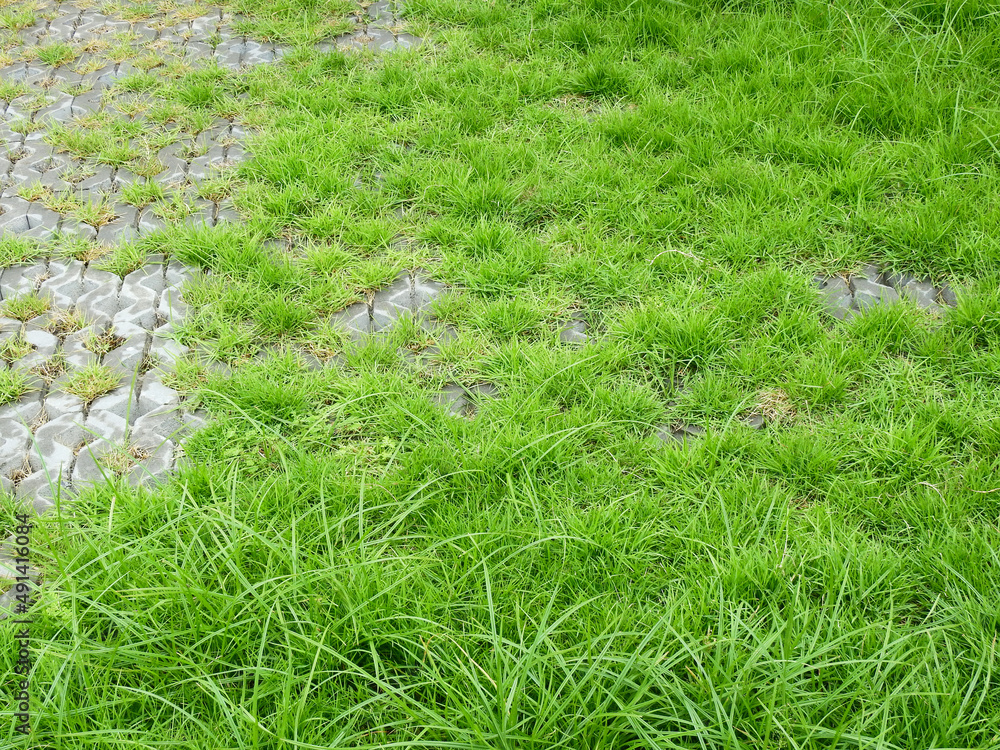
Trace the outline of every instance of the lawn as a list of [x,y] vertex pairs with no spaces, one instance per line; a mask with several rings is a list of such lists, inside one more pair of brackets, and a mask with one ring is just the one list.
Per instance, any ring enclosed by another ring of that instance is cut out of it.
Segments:
[[[233,116],[247,125],[253,158],[215,188],[231,197],[246,222],[208,230],[176,225],[106,260],[132,269],[157,252],[212,271],[184,294],[191,308],[179,340],[209,351],[214,362],[181,365],[173,377],[212,417],[185,445],[187,467],[155,492],[109,485],[40,520],[31,537],[46,578],[32,610],[32,736],[2,726],[7,747],[628,749],[1000,748],[1000,526],[1000,15],[989,2],[944,0],[715,0],[407,0],[405,19],[424,45],[382,56],[314,50],[312,43],[343,20],[344,4],[284,0],[252,29],[296,45],[281,64],[118,81],[184,116]],[[828,315],[814,277],[857,273],[868,264],[954,288],[958,305],[927,310],[903,299],[840,320]],[[329,320],[411,269],[448,286],[434,302],[435,326],[406,323],[355,342]],[[15,629],[0,628],[0,670],[6,695],[17,693]],[[461,417],[434,398],[451,383],[482,393]],[[562,343],[559,332],[582,320],[586,343]],[[114,123],[95,123],[90,136],[112,138]],[[705,429],[676,440],[665,434],[688,424]],[[0,371],[0,393],[23,387]]]

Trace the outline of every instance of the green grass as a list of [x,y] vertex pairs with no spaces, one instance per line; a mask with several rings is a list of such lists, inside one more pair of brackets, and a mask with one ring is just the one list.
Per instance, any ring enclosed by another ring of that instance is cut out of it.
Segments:
[[124,187],[122,191],[122,201],[140,208],[155,202],[165,197],[165,192],[163,186],[159,183],[150,181],[148,182],[136,182]]
[[44,248],[38,243],[32,240],[27,240],[15,235],[8,235],[0,238],[0,268],[27,262],[37,258],[44,252]]
[[0,29],[16,31],[30,27],[36,22],[35,16],[31,9],[27,8],[5,8],[0,11]]
[[87,322],[82,313],[74,309],[70,310],[60,309],[50,313],[49,320],[44,329],[60,337],[64,337],[85,328]]
[[97,364],[91,364],[72,372],[62,385],[61,390],[78,397],[87,404],[115,389],[121,382],[121,377],[108,367]]
[[79,53],[72,45],[64,42],[57,42],[40,46],[37,52],[38,59],[47,65],[54,67],[58,67],[69,63],[76,59]]
[[10,297],[0,304],[0,313],[7,317],[25,322],[37,317],[48,310],[51,304],[48,298],[32,292]]
[[[191,311],[176,336],[234,368],[228,379],[191,360],[166,380],[198,398],[213,421],[184,445],[187,462],[174,483],[150,493],[116,485],[87,492],[70,515],[43,521],[33,537],[47,580],[33,615],[34,744],[112,747],[379,748],[988,748],[1000,745],[1000,687],[997,682],[1000,516],[1000,236],[996,54],[1000,18],[983,2],[731,2],[411,0],[410,28],[432,37],[425,49],[382,58],[296,50],[284,66],[179,76],[148,90],[151,123],[210,123],[235,97],[254,136],[231,188],[245,226],[169,228],[109,258],[124,273],[157,252],[213,272],[185,289]],[[959,307],[935,315],[901,302],[840,322],[825,315],[812,276],[856,271],[869,262],[959,288]],[[327,324],[331,315],[414,267],[452,286],[435,304],[437,327],[400,326],[355,348]],[[305,39],[331,7],[303,2],[253,21]],[[470,418],[452,417],[432,399],[454,383],[497,386]],[[588,321],[589,344],[560,346],[557,333],[573,313]],[[95,121],[93,153],[130,137],[122,125]],[[663,445],[656,432],[683,423],[706,427],[705,437]],[[13,630],[4,629],[0,666],[14,668]],[[300,350],[332,358],[325,370],[306,369]]]
[[7,363],[8,365],[32,352],[36,348],[23,335],[23,333],[19,332],[3,339],[0,343],[0,359]]
[[25,393],[29,390],[28,376],[24,371],[0,370],[0,405],[12,402],[17,400]]
[[142,245],[130,244],[122,244],[112,248],[95,263],[98,268],[114,273],[124,278],[128,274],[142,267],[146,262],[148,255]]
[[124,339],[116,335],[112,327],[99,334],[92,334],[85,342],[85,347],[99,356],[104,356],[110,351],[124,343]]
[[5,80],[0,83],[0,98],[8,103],[28,92],[27,86],[19,81],[15,81]]

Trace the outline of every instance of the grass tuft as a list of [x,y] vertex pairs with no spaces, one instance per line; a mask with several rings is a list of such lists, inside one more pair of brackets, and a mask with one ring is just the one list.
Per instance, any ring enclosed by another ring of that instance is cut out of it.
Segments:
[[18,370],[0,370],[0,404],[4,404],[16,401],[24,394],[30,390],[28,382],[28,377],[25,372]]
[[39,316],[49,310],[51,303],[48,297],[41,296],[36,293],[26,293],[4,300],[0,309],[4,315],[19,321],[26,322]]
[[92,364],[75,371],[66,380],[62,386],[62,390],[69,394],[77,396],[87,404],[115,389],[121,382],[121,378],[108,367],[96,364]]

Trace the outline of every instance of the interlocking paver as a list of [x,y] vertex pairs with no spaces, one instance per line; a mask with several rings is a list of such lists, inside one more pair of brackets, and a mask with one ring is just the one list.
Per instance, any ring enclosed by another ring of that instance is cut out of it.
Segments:
[[102,364],[110,368],[118,374],[129,378],[136,373],[140,366],[147,348],[148,334],[144,333],[132,336],[115,349],[107,353],[102,360]]
[[[37,388],[15,402],[0,405],[0,474],[16,494],[38,510],[50,507],[51,489],[45,475],[63,478],[63,490],[72,492],[74,478],[93,478],[86,461],[80,462],[82,448],[127,439],[128,423],[147,416],[138,433],[179,431],[182,435],[203,423],[203,417],[178,411],[179,394],[161,383],[156,371],[133,377],[144,369],[147,348],[164,358],[181,356],[187,349],[165,339],[154,349],[150,340],[155,327],[161,323],[157,315],[158,304],[165,291],[176,321],[182,319],[185,308],[178,290],[193,272],[183,266],[154,255],[147,266],[122,278],[77,261],[54,260],[2,269],[0,287],[8,299],[37,289],[50,299],[54,309],[25,323],[7,318],[0,320],[3,337],[22,336],[33,349],[11,365],[21,371],[59,357],[68,371],[48,384],[38,375],[32,375],[29,384]],[[122,377],[122,386],[88,404],[63,390],[75,371],[99,361]],[[151,476],[171,468],[173,447],[168,451],[154,451],[136,464],[144,467],[135,481],[148,481]],[[73,309],[90,324],[61,338],[47,328]],[[110,349],[102,358],[88,347],[92,338],[106,336]],[[112,341],[110,332],[121,339]]]
[[822,294],[823,306],[830,315],[840,319],[849,318],[857,312],[862,312],[877,305],[894,303],[904,298],[925,309],[936,310],[944,305],[954,307],[958,299],[949,286],[937,289],[929,279],[918,279],[908,274],[897,272],[883,272],[878,266],[866,265],[860,273],[846,278],[817,276],[814,280]]
[[18,421],[11,419],[0,419],[0,473],[5,476],[22,467],[26,453],[31,441],[31,433],[25,425]]
[[559,340],[564,343],[572,343],[581,344],[585,343],[589,340],[586,331],[586,324],[582,317],[578,315],[574,315],[571,319],[570,323],[560,331]]
[[[56,69],[40,62],[17,62],[0,71],[5,80],[22,81],[32,90],[6,105],[0,120],[0,176],[10,186],[36,184],[48,188],[54,196],[109,194],[115,219],[101,225],[87,225],[37,202],[24,202],[5,208],[0,216],[0,233],[14,233],[43,240],[57,230],[115,245],[161,229],[166,223],[148,208],[138,212],[120,201],[120,188],[143,180],[126,164],[116,169],[91,160],[74,158],[46,141],[47,130],[60,123],[73,128],[73,119],[115,110],[117,103],[131,96],[113,88],[118,80],[141,69],[128,59],[115,61],[86,45],[115,36],[137,56],[152,52],[197,66],[216,64],[233,70],[279,62],[288,50],[283,46],[242,36],[232,29],[233,17],[218,9],[198,7],[199,16],[182,18],[159,12],[142,20],[130,21],[61,2],[46,9],[46,19],[17,33],[25,45],[71,43],[79,52],[73,61]],[[239,123],[225,120],[195,136],[198,153],[184,155],[187,148],[177,144],[166,145],[156,155],[163,167],[155,179],[162,184],[179,186],[209,178],[218,167],[241,161],[247,156],[240,142],[246,135]],[[419,40],[400,31],[400,22],[392,7],[381,2],[357,14],[357,30],[341,39],[340,47],[383,52],[411,47]],[[230,206],[218,212],[210,204],[179,220],[189,225],[239,220]],[[43,127],[21,135],[12,125],[30,119]],[[92,172],[70,183],[66,172],[84,165]],[[28,106],[38,96],[41,105]]]

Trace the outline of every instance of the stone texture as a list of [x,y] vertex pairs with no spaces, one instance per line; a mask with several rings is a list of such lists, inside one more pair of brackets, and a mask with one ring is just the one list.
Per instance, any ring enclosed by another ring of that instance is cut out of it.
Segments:
[[498,388],[490,383],[479,383],[464,387],[459,384],[448,384],[434,396],[435,402],[450,414],[456,416],[461,416],[470,418],[474,416],[478,406],[486,398],[496,398],[499,394]]
[[32,437],[26,425],[12,419],[0,419],[0,474],[7,478],[13,472],[22,468]]
[[[53,310],[25,324],[7,319],[0,320],[0,337],[23,336],[34,349],[11,366],[21,370],[59,356],[68,370],[48,384],[35,376],[36,389],[14,403],[0,404],[0,474],[4,488],[41,513],[52,507],[53,489],[48,479],[58,480],[57,490],[70,494],[80,482],[104,481],[95,461],[108,446],[124,445],[133,437],[129,425],[134,425],[135,437],[149,442],[150,436],[158,436],[159,443],[170,438],[168,447],[146,446],[125,479],[144,485],[171,471],[177,440],[204,424],[204,415],[182,411],[179,393],[161,383],[159,370],[147,371],[147,350],[171,362],[188,350],[152,332],[171,333],[171,325],[163,325],[157,314],[162,297],[169,290],[174,320],[179,322],[187,309],[178,290],[194,272],[176,263],[165,265],[163,257],[153,257],[149,265],[128,275],[124,279],[76,261],[52,261],[10,267],[0,271],[7,293],[12,296],[37,287],[52,299]],[[122,386],[88,404],[63,390],[75,370],[98,362],[120,374]],[[62,314],[74,308],[92,323],[61,338],[46,329]],[[92,339],[113,333],[120,337],[102,357],[87,347]]]
[[390,328],[400,317],[413,314],[413,287],[411,278],[409,274],[403,274],[395,279],[391,284],[378,290],[373,296],[371,328],[373,332]]
[[469,404],[464,387],[457,384],[448,384],[434,397],[437,404],[445,408],[451,414],[457,416],[463,416]]
[[331,324],[346,331],[354,341],[362,341],[365,334],[371,333],[371,323],[369,307],[364,303],[355,303],[334,314],[331,318]]
[[839,319],[845,318],[850,310],[853,300],[851,289],[844,279],[836,277],[819,281],[819,286],[823,296],[824,309],[833,316]]
[[861,277],[853,277],[850,283],[850,288],[853,295],[853,308],[857,310],[865,310],[877,304],[896,302],[899,298],[898,293],[892,288]]
[[912,301],[922,308],[935,308],[939,307],[937,300],[938,296],[938,292],[929,280],[920,281],[908,278],[906,279],[900,279],[901,282],[897,288],[902,296]]
[[838,319],[849,318],[857,312],[862,312],[880,304],[891,304],[905,298],[923,309],[937,310],[944,306],[955,306],[958,300],[948,285],[937,289],[929,278],[920,279],[901,271],[885,271],[874,265],[867,265],[857,274],[848,278],[816,276],[814,280],[821,293],[824,309]]
[[559,341],[563,343],[584,344],[588,341],[588,337],[586,333],[586,323],[580,316],[574,315],[571,319],[570,323],[560,330]]

